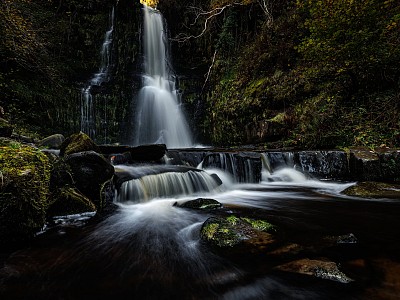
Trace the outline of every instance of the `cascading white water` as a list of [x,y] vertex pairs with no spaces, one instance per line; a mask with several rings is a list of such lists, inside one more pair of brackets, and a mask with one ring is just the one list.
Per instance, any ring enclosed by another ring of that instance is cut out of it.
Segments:
[[[94,98],[92,94],[91,90],[93,86],[100,86],[104,82],[109,81],[109,71],[111,63],[111,50],[114,27],[114,8],[113,6],[110,16],[110,26],[105,35],[100,53],[101,59],[101,65],[98,73],[94,74],[87,87],[83,88],[81,94],[81,131],[85,133],[91,137],[91,138],[95,138],[96,134],[96,118]],[[103,123],[106,123],[106,117],[108,116],[104,115]],[[106,108],[104,111],[106,112]]]
[[144,5],[144,46],[145,74],[143,77],[143,88],[140,90],[137,101],[136,127],[134,144],[138,145],[160,143],[166,144],[168,148],[185,148],[193,146],[192,138],[187,122],[181,109],[177,94],[175,87],[175,82],[169,71],[169,60],[166,43],[167,39],[164,27],[162,15],[156,10]]

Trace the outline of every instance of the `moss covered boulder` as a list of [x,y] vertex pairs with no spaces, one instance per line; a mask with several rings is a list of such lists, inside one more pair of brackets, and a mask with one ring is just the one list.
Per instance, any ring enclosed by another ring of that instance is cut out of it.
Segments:
[[383,198],[396,199],[400,199],[400,184],[392,184],[388,183],[378,182],[370,181],[372,182],[360,182],[356,184],[345,189],[342,193],[349,196],[353,196],[367,198]]
[[258,253],[268,250],[277,240],[275,235],[277,227],[264,220],[232,216],[225,217],[212,217],[206,220],[201,229],[201,239],[212,247],[229,255],[252,253]]
[[66,156],[75,153],[86,151],[94,151],[98,153],[100,153],[100,149],[99,148],[93,141],[89,136],[82,132],[81,132],[74,134],[65,139],[65,140],[60,146],[60,156]]
[[47,156],[35,148],[22,145],[12,141],[3,140],[0,144],[0,241],[19,241],[30,237],[44,225],[46,213],[49,203],[50,164]]
[[92,212],[96,211],[96,207],[93,202],[92,202],[75,188],[66,186],[62,188],[53,196],[54,202],[49,208],[47,215],[51,217],[55,216],[75,214],[87,212]]
[[75,185],[79,190],[81,192],[93,202],[98,210],[102,209],[105,205],[104,201],[104,197],[102,197],[102,190],[104,189],[104,185],[112,179],[115,172],[113,167],[108,160],[107,160],[101,155],[93,151],[86,151],[69,155],[64,159],[70,168]]

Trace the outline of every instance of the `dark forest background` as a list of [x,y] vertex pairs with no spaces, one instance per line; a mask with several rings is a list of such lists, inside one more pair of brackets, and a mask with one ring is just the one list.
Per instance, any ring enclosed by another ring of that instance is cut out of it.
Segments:
[[[172,65],[182,96],[183,105],[197,141],[202,143],[225,146],[250,144],[271,147],[325,148],[356,146],[378,147],[383,146],[396,147],[400,146],[400,3],[396,0],[346,0],[342,1],[240,0],[160,0],[158,7],[166,19],[171,48]],[[98,143],[129,142],[136,94],[140,87],[141,61],[141,3],[130,0],[1,0],[0,7],[0,104],[5,110],[4,118],[14,125],[15,133],[40,138],[53,133],[69,134],[80,130],[81,90],[100,66],[99,52],[109,23],[110,10],[115,7],[115,28],[113,40],[111,80],[96,89],[95,96]]]

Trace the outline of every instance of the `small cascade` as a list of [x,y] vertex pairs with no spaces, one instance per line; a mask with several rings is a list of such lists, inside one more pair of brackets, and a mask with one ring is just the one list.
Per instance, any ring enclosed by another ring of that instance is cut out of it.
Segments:
[[225,152],[221,153],[212,153],[207,155],[202,161],[201,166],[204,169],[217,168],[227,172],[232,175],[234,182],[241,183],[256,183],[260,182],[261,178],[261,173],[262,165],[260,156],[258,153],[250,152],[230,153]]
[[[112,40],[113,36],[115,15],[113,6],[110,16],[110,27],[106,32],[100,53],[101,59],[101,64],[99,72],[95,73],[86,87],[82,89],[81,96],[81,131],[87,134],[93,139],[96,137],[96,112],[95,101],[92,88],[101,86],[105,82],[109,81],[110,74],[110,68],[112,60],[111,54]],[[106,134],[107,110],[104,108],[104,116],[101,117],[102,121],[102,127],[104,130],[104,139],[107,138]],[[103,102],[106,109],[107,104],[106,101]]]
[[213,174],[211,175],[203,171],[196,170],[194,171],[191,170],[186,172],[168,172],[157,174],[152,174],[143,176],[137,179],[133,179],[123,182],[118,192],[116,202],[123,202],[129,201],[136,202],[144,202],[156,198],[162,198],[189,195],[193,195],[199,193],[207,193],[217,191],[221,191],[219,188],[221,181]]
[[135,136],[134,144],[137,145],[161,143],[166,144],[168,148],[187,148],[193,146],[190,130],[181,108],[181,104],[178,97],[175,85],[175,78],[171,76],[169,68],[168,45],[166,44],[167,38],[162,15],[156,10],[144,5],[143,9],[144,13],[144,46],[145,74],[143,77],[143,86],[138,95],[137,104]]

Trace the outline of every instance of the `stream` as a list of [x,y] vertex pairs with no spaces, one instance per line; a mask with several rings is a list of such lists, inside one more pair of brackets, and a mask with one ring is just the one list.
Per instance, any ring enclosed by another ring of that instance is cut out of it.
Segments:
[[[223,184],[218,190],[165,198],[159,197],[143,201],[130,201],[118,202],[116,211],[104,219],[97,219],[90,214],[86,214],[56,218],[35,240],[29,247],[1,255],[3,264],[0,270],[0,299],[398,299],[400,288],[400,263],[398,254],[400,249],[400,202],[386,199],[371,200],[344,196],[339,192],[354,183],[338,183],[307,179],[297,171],[284,169],[258,184],[235,183],[219,171]],[[224,255],[215,251],[201,240],[199,232],[204,221],[211,216],[220,214],[246,216],[267,220],[280,228],[282,242],[273,254],[265,252],[256,254],[243,252],[238,255]],[[351,279],[348,283],[292,272],[283,271],[278,266],[297,259],[326,260],[335,262],[343,273]],[[199,197],[213,198],[223,204],[222,209],[201,211],[173,206],[177,202],[184,202]],[[326,237],[347,236],[356,237],[353,242],[324,247],[321,243]],[[302,250],[297,253],[288,249],[294,249],[300,245]]]

